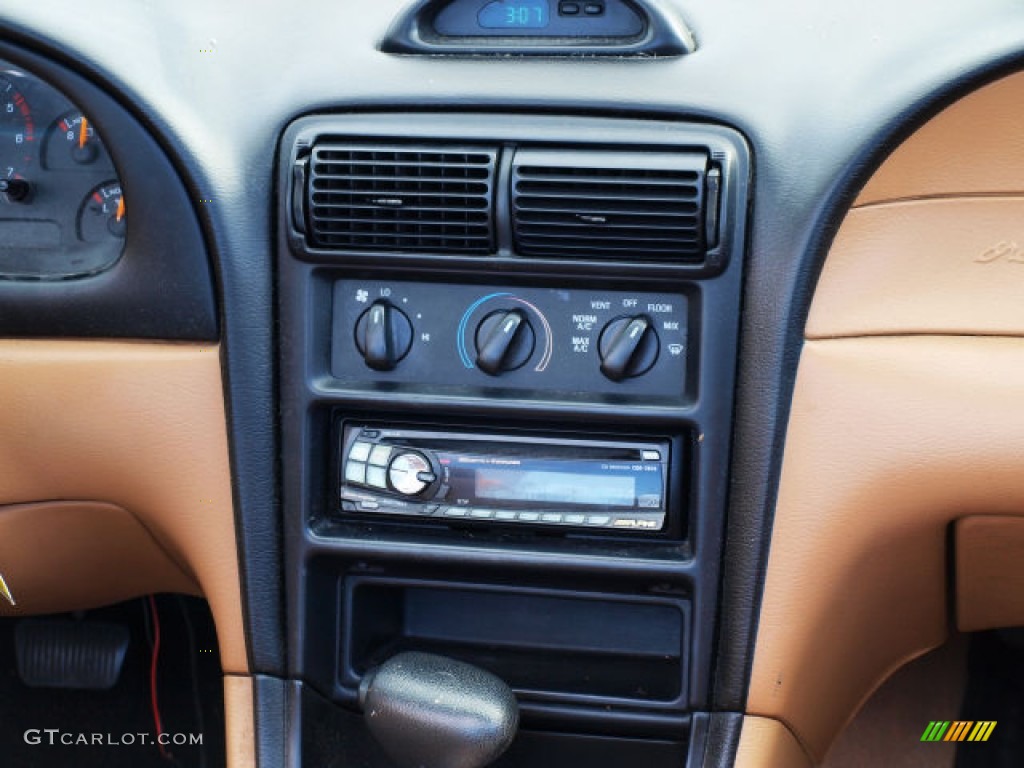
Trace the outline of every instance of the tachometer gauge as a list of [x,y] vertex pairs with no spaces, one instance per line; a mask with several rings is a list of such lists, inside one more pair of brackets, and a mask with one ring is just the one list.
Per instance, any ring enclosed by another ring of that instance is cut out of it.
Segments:
[[120,182],[110,181],[94,189],[83,202],[78,216],[78,231],[80,239],[89,243],[100,243],[108,241],[112,238],[123,239],[126,231],[125,204]]
[[20,179],[32,161],[35,131],[31,109],[23,96],[14,87],[11,81],[5,77],[0,77],[0,179]]
[[51,126],[47,133],[46,143],[43,156],[47,169],[85,169],[92,165],[105,154],[105,149],[91,121],[82,112],[72,111],[58,118]]

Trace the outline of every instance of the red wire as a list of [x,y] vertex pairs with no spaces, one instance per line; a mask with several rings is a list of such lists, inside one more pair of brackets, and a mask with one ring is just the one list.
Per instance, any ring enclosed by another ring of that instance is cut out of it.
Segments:
[[152,651],[150,673],[151,705],[157,736],[157,743],[160,754],[165,759],[170,758],[160,739],[163,733],[163,728],[159,708],[157,690],[157,669],[160,644],[160,623],[154,596],[149,594],[148,599],[153,621],[153,631],[154,639]]

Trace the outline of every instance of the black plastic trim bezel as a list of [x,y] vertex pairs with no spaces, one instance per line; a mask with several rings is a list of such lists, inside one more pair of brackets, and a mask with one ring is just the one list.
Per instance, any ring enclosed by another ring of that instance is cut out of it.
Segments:
[[0,280],[0,335],[12,337],[51,338],[127,338],[193,341],[216,341],[220,334],[212,265],[191,197],[170,160],[146,129],[101,88],[65,66],[5,42],[0,42],[0,56],[57,88],[94,121],[113,160],[129,203],[129,223],[124,251],[116,264],[94,275],[63,280]]
[[451,430],[465,433],[494,434],[527,438],[540,436],[545,437],[608,441],[665,442],[670,452],[666,485],[668,510],[664,526],[658,531],[628,531],[545,526],[541,524],[503,524],[487,522],[453,522],[443,519],[424,519],[375,515],[371,513],[341,512],[337,507],[320,509],[321,517],[312,517],[309,522],[312,532],[328,537],[337,536],[344,528],[372,526],[383,531],[422,530],[427,526],[438,532],[453,530],[470,531],[482,541],[511,534],[525,536],[540,533],[565,539],[567,543],[579,540],[594,541],[616,541],[634,543],[638,541],[685,543],[689,512],[697,502],[694,490],[696,474],[692,457],[695,452],[694,435],[687,431],[675,434],[639,431],[607,433],[582,432],[576,427],[547,423],[542,430],[528,430],[519,425],[488,424],[484,429],[481,425],[451,420],[443,424],[395,414],[378,414],[368,418],[348,418],[343,412],[335,412],[332,419],[330,466],[339,468],[334,475],[325,479],[331,484],[327,491],[336,501],[342,478],[342,458],[340,451],[344,427],[356,425],[372,428],[383,423],[392,428]]
[[[705,711],[711,706],[711,676],[731,442],[732,407],[751,163],[745,140],[729,128],[667,120],[618,119],[601,117],[481,113],[396,112],[300,117],[283,133],[278,168],[278,284],[282,491],[290,675],[329,693],[333,678],[314,639],[335,634],[337,580],[360,573],[398,579],[487,584],[513,584],[569,594],[603,591],[641,600],[658,595],[681,595],[690,601],[689,691],[680,713]],[[716,259],[698,265],[470,258],[428,254],[365,254],[311,251],[292,220],[293,165],[320,136],[378,140],[490,142],[501,147],[507,159],[509,145],[666,148],[705,152],[722,170],[721,236]],[[603,286],[693,296],[694,382],[687,382],[687,398],[656,403],[620,396],[591,401],[567,394],[504,390],[492,382],[447,393],[375,380],[367,368],[367,384],[344,382],[330,375],[333,281],[352,278],[544,287]],[[336,489],[333,430],[337,416],[360,421],[429,421],[434,424],[541,431],[553,427],[585,438],[590,434],[690,435],[689,511],[685,538],[648,536],[606,538],[517,531],[467,531],[457,527],[362,521],[339,522],[326,514]],[[643,712],[636,704],[625,711]]]
[[[740,135],[722,126],[593,117],[571,118],[571,130],[563,116],[479,113],[451,114],[401,112],[393,114],[354,114],[336,117],[305,117],[294,122],[285,133],[280,156],[290,167],[308,155],[316,142],[329,140],[417,144],[430,143],[499,145],[495,216],[499,234],[510,229],[509,156],[515,148],[544,148],[623,151],[672,151],[705,153],[721,174],[718,242],[707,250],[703,259],[683,262],[600,260],[528,257],[516,255],[508,238],[500,239],[497,253],[487,256],[336,250],[313,247],[290,216],[284,230],[294,255],[314,263],[377,266],[399,269],[429,266],[472,274],[488,268],[507,274],[605,275],[619,273],[652,278],[702,278],[720,274],[742,246],[742,223],[747,203],[749,153]],[[298,205],[293,198],[306,190],[297,189],[291,174],[280,182],[292,211]]]

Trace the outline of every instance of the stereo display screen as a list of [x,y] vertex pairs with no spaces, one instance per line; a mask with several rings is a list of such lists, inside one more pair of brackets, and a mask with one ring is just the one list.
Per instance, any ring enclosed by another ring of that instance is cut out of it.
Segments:
[[636,481],[634,476],[487,467],[476,467],[475,471],[475,491],[477,498],[507,501],[538,502],[557,504],[576,504],[597,506],[632,508],[636,505]]

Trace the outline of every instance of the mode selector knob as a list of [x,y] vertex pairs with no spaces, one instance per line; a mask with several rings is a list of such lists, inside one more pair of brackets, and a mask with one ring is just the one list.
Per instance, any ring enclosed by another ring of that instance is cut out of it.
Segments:
[[412,345],[413,337],[413,330],[411,322],[401,310],[384,300],[375,302],[358,318],[355,331],[355,344],[369,367],[376,370],[387,371],[394,369],[398,362],[407,355]]
[[483,319],[477,329],[475,337],[477,355],[476,366],[489,375],[496,376],[504,372],[518,369],[527,363],[533,353],[535,342],[535,334],[524,312],[518,309],[493,311]]
[[644,315],[621,317],[614,319],[602,330],[599,341],[600,369],[605,376],[614,381],[621,381],[643,375],[651,369],[656,361],[660,350],[660,343],[650,318]]
[[400,451],[391,460],[388,467],[388,480],[392,489],[405,496],[417,496],[427,489],[437,479],[430,462],[423,454],[413,451]]

